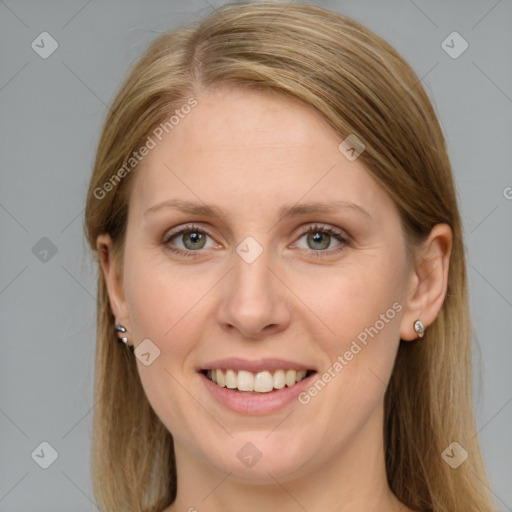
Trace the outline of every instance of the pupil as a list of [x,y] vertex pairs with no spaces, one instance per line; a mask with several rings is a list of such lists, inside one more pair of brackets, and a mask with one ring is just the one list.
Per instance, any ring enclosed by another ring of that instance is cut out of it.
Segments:
[[199,247],[202,247],[202,243],[201,243],[203,239],[204,238],[202,234],[197,232],[190,232],[185,235],[185,239],[184,243],[186,244],[188,242],[192,247],[195,245]]
[[325,249],[329,244],[329,240],[330,236],[327,234],[317,232],[312,235],[311,234],[309,240],[314,244],[320,244],[320,247],[313,248],[316,250],[321,249]]

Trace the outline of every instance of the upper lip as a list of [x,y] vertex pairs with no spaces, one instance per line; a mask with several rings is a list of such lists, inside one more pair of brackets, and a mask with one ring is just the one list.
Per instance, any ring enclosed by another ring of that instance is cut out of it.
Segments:
[[315,370],[310,365],[306,365],[298,362],[283,359],[269,358],[254,360],[250,360],[239,358],[223,358],[203,364],[199,371],[214,369],[229,369],[250,371],[255,373],[267,370],[269,371],[273,371],[281,369],[286,370]]

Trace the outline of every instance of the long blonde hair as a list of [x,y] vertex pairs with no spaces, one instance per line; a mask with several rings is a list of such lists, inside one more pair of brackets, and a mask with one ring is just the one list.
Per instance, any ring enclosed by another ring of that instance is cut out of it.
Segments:
[[[494,510],[477,437],[472,400],[471,326],[461,224],[451,170],[443,135],[431,104],[416,74],[390,45],[363,26],[336,13],[313,6],[272,2],[226,4],[201,20],[158,37],[137,62],[122,85],[109,110],[100,139],[86,204],[85,229],[91,249],[95,252],[97,235],[109,232],[114,242],[115,256],[122,265],[123,242],[127,219],[129,185],[137,168],[118,173],[156,127],[193,98],[199,100],[203,89],[226,86],[272,91],[311,107],[340,135],[340,142],[351,133],[365,143],[365,150],[360,157],[376,181],[390,194],[400,211],[406,243],[412,257],[415,244],[422,240],[438,222],[449,223],[454,234],[447,295],[443,307],[421,342],[401,343],[385,399],[384,433],[388,482],[392,491],[408,507],[425,512],[480,512]],[[135,511],[160,512],[174,501],[176,493],[176,472],[172,437],[151,408],[140,382],[133,353],[117,341],[105,281],[99,271],[92,452],[92,482],[97,502],[105,512]],[[455,440],[470,454],[467,460],[455,470],[443,460],[441,453]]]

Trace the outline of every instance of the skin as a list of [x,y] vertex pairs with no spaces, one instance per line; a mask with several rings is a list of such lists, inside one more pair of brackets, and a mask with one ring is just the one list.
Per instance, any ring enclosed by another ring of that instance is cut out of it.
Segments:
[[[317,114],[303,106],[274,95],[223,88],[197,96],[198,104],[144,160],[136,173],[130,199],[123,272],[111,256],[112,242],[107,234],[98,238],[102,269],[107,281],[111,305],[117,321],[128,327],[129,343],[136,346],[148,337],[161,352],[149,367],[136,360],[141,381],[152,407],[174,437],[178,474],[177,500],[164,511],[227,511],[296,510],[354,512],[409,510],[390,491],[386,482],[383,442],[383,398],[401,338],[405,342],[418,338],[412,324],[420,317],[427,328],[437,316],[446,293],[452,230],[445,224],[438,224],[418,251],[416,261],[408,261],[398,211],[388,194],[373,180],[360,160],[350,161],[337,149],[341,139]],[[403,308],[306,406],[295,401],[273,414],[254,416],[232,412],[214,401],[195,370],[209,361],[234,355],[252,360],[275,357],[302,362],[323,372],[348,350],[359,333],[373,324],[396,302]],[[369,217],[349,207],[328,213],[309,213],[278,221],[279,207],[308,202],[328,203],[336,200],[355,203],[368,211]],[[162,239],[171,229],[192,223],[207,232],[206,245],[188,258],[169,251],[168,246],[194,251],[194,244],[181,235],[164,245]],[[145,210],[167,199],[182,199],[221,207],[225,218],[185,213],[167,207],[146,215]],[[348,245],[326,235],[317,243],[299,230],[316,224],[337,229],[350,239]],[[254,238],[264,251],[253,263],[247,263],[234,250],[248,235]],[[251,469],[240,463],[236,453],[250,441],[263,455]]]

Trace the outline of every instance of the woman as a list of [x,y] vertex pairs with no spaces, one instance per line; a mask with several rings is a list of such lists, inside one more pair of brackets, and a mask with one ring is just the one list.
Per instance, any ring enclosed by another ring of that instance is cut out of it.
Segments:
[[224,6],[199,22],[159,37],[138,61],[113,102],[101,136],[86,206],[86,233],[100,264],[93,446],[93,481],[98,504],[106,511],[176,511],[283,510],[480,512],[493,510],[477,439],[471,399],[471,336],[461,224],[444,139],[430,102],[415,74],[391,46],[357,22],[314,6],[262,2]]

